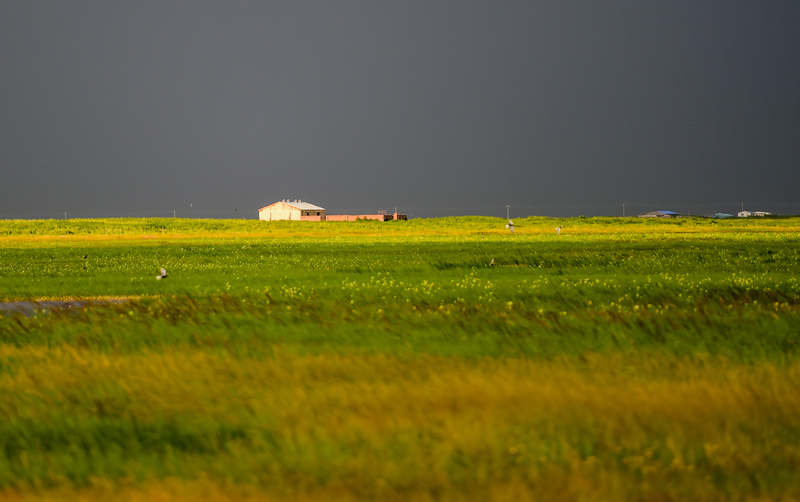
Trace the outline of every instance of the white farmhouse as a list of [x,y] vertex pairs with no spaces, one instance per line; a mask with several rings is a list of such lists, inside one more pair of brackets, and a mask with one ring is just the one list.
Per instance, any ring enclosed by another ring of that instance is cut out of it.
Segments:
[[301,200],[293,200],[285,199],[259,209],[259,220],[268,221],[282,220],[309,221],[325,221],[325,209]]
[[771,215],[772,213],[764,211],[741,211],[738,213],[738,217],[739,217],[762,216],[760,217]]

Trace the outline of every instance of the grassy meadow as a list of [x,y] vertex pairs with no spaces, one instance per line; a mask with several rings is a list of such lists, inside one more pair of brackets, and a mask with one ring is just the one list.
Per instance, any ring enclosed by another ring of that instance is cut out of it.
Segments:
[[[800,218],[656,221],[631,218],[515,218],[516,232],[509,234],[500,218],[461,217],[391,222],[312,223],[241,220],[140,219],[0,221],[0,302],[89,298],[97,302],[84,309],[0,315],[0,500],[159,500],[348,501],[573,500],[577,501],[800,500]],[[168,269],[168,278],[156,281],[160,266]]]

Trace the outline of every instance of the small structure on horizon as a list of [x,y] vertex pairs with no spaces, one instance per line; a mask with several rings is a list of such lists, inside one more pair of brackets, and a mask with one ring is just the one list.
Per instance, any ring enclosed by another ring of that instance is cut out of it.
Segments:
[[715,213],[710,217],[713,219],[721,219],[732,218],[733,216],[732,214],[722,213],[717,212],[719,213]]
[[670,211],[654,211],[646,213],[640,214],[639,213],[638,217],[643,218],[673,218],[678,216],[678,213]]
[[761,217],[765,216],[772,215],[772,213],[764,211],[741,211],[738,213],[738,217],[746,217],[757,216]]
[[369,220],[381,221],[402,220],[407,220],[407,215],[396,213],[391,214],[371,214],[349,215],[328,215],[325,217],[325,221],[346,221]]
[[380,211],[376,214],[344,215],[327,215],[325,208],[300,200],[294,200],[284,199],[277,202],[259,209],[259,220],[266,221],[278,221],[282,220],[303,221],[346,221],[369,220],[383,221],[396,220],[407,220],[407,215],[397,213],[389,214],[385,211]]

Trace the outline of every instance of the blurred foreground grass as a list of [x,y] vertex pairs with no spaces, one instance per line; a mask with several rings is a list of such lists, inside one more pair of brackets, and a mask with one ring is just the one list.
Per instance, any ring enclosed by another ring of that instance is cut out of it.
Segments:
[[[129,241],[69,236],[57,240],[61,227],[35,231],[28,239],[12,228],[0,242],[0,295],[9,300],[135,295],[137,300],[79,310],[0,318],[0,498],[27,500],[748,500],[792,500],[800,498],[800,335],[797,220],[674,223],[619,220],[568,220],[560,240],[550,229],[556,220],[517,220],[518,233],[503,233],[500,219],[444,219],[413,222],[417,227],[352,224],[358,235],[310,232],[305,223],[286,223],[278,236],[230,233],[179,232],[154,240],[133,232]],[[162,264],[171,272],[167,281],[153,279]],[[92,236],[103,235],[102,225],[92,221]]]

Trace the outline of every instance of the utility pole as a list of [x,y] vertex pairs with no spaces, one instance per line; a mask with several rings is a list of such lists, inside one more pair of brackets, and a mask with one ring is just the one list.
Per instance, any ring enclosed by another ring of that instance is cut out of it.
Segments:
[[67,214],[65,211],[64,216],[65,221],[67,218]]
[[623,217],[625,217],[626,216],[625,211],[625,203],[622,204],[623,212]]
[[741,203],[741,207],[742,209],[740,210],[744,211],[743,206],[743,202]]
[[176,210],[173,210],[173,218],[177,217],[176,216]]
[[507,219],[510,219],[510,205],[506,205],[507,211]]

